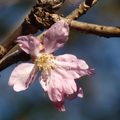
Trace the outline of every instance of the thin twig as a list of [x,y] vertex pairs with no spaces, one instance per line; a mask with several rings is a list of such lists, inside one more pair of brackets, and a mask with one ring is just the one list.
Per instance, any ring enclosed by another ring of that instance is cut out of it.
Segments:
[[13,64],[18,62],[19,61],[28,61],[30,58],[30,56],[20,49],[17,49],[17,50],[5,57],[1,60],[0,61],[0,71],[4,70],[4,69]]
[[97,36],[109,38],[112,37],[120,37],[120,27],[103,26],[103,25],[92,24],[78,21],[64,18],[59,16],[55,14],[54,16],[53,14],[53,19],[54,21],[60,19],[58,20],[63,20],[69,24],[70,30],[75,31],[82,33],[97,35]]
[[71,14],[69,14],[66,18],[74,20],[78,19],[80,17],[88,11],[92,6],[96,4],[99,0],[88,0],[84,1],[80,4],[79,4],[78,8],[74,10]]
[[80,32],[81,33],[91,34],[96,35],[102,37],[110,38],[111,37],[120,37],[120,27],[116,27],[106,26],[101,25],[91,24],[83,22],[75,21],[74,20],[69,24],[71,29],[71,30]]

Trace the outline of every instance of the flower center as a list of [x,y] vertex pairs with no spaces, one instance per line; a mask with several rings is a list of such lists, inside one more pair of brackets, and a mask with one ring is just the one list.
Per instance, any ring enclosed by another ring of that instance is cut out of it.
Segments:
[[37,64],[37,66],[38,66],[40,71],[44,70],[44,71],[48,72],[49,69],[54,69],[56,65],[57,64],[53,61],[56,60],[56,57],[51,54],[48,54],[44,53],[42,54],[41,55],[41,56],[36,58],[35,60],[35,64]]

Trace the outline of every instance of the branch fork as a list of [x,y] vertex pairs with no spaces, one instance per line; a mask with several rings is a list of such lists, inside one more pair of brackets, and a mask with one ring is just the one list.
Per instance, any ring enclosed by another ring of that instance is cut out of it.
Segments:
[[[120,37],[120,28],[118,27],[114,27],[99,25],[86,23],[84,22],[76,21],[76,19],[77,19],[86,13],[92,6],[96,4],[99,0],[87,0],[79,4],[78,8],[77,8],[70,14],[65,18],[64,18],[54,13],[61,7],[65,0],[37,0],[35,7],[34,5],[33,7],[30,14],[26,16],[26,17],[23,23],[6,39],[1,43],[0,44],[0,71],[4,70],[6,68],[11,65],[20,61],[25,61],[30,59],[30,56],[25,53],[21,50],[19,48],[16,42],[15,42],[18,36],[25,35],[35,34],[36,33],[40,30],[48,29],[51,25],[60,20],[63,20],[69,24],[70,28],[70,30],[76,31],[81,33],[92,34],[99,36],[108,38],[111,37]],[[42,34],[38,36],[38,39],[41,40],[46,32],[43,32]]]

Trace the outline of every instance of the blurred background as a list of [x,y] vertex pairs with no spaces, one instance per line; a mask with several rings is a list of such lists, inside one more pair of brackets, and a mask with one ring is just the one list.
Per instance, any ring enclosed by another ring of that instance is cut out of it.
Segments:
[[[82,99],[78,98],[70,102],[66,101],[65,105],[67,112],[60,112],[56,109],[54,107],[50,101],[47,95],[45,97],[43,94],[43,90],[39,84],[38,79],[40,78],[37,78],[33,85],[30,86],[26,91],[18,92],[13,91],[13,88],[8,86],[9,77],[12,71],[20,62],[9,67],[1,72],[0,73],[0,120],[120,120],[120,92],[119,94],[120,88],[120,38],[109,38],[100,37],[93,35],[89,34],[85,34],[71,31],[68,43],[62,48],[57,51],[56,54],[57,55],[68,53],[76,55],[80,59],[85,60],[91,68],[95,69],[96,75],[90,76],[85,76],[75,81],[79,84],[79,86],[83,88],[84,93],[84,97]],[[0,42],[5,38],[13,31],[17,28],[24,19],[24,18],[30,11],[31,7],[35,4],[35,0],[0,0]],[[101,0],[84,15],[78,19],[80,21],[102,25],[111,26],[120,26],[120,0]],[[77,7],[77,5],[83,0],[72,0],[75,5],[75,7],[71,4],[69,0],[66,1],[62,8],[57,12],[61,14],[67,15]]]

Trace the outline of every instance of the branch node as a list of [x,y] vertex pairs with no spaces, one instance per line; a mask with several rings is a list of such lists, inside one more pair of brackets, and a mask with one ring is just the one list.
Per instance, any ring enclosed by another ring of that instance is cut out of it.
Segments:
[[5,49],[1,44],[0,46],[0,58],[3,56],[6,51]]

